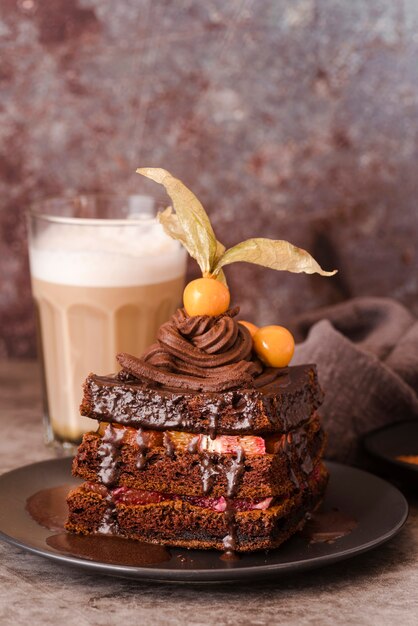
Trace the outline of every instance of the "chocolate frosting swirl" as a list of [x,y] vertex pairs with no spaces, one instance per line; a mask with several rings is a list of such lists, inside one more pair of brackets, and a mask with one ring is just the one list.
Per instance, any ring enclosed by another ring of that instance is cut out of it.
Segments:
[[117,354],[117,360],[126,372],[141,380],[165,387],[201,391],[224,391],[241,386],[252,387],[259,387],[272,381],[283,372],[273,368],[266,368],[253,354],[251,336],[247,328],[240,324],[234,319],[239,311],[237,307],[219,316],[188,316],[184,309],[178,309],[171,319],[160,327],[156,342],[139,358],[123,353]]

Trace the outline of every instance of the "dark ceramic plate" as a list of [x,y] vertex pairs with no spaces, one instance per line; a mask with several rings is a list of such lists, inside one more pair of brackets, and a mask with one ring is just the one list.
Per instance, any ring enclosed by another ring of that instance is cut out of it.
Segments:
[[413,464],[400,461],[396,457],[400,455],[418,455],[418,420],[413,421],[407,421],[389,425],[369,433],[363,438],[363,444],[366,450],[378,463],[381,469],[391,478],[395,478],[413,485],[418,485],[418,465]]
[[60,459],[46,461],[23,467],[0,476],[0,538],[19,547],[62,564],[80,567],[91,572],[147,580],[195,583],[200,582],[220,582],[267,578],[315,568],[354,556],[376,547],[393,537],[401,528],[407,518],[408,506],[404,497],[397,489],[381,479],[363,471],[335,463],[328,463],[331,477],[323,507],[327,511],[335,508],[357,520],[358,525],[351,533],[331,543],[311,543],[301,535],[295,536],[277,550],[245,555],[234,561],[222,561],[218,552],[177,549],[170,549],[171,558],[167,562],[141,567],[122,565],[110,565],[98,560],[87,560],[56,551],[45,542],[52,532],[40,526],[30,517],[25,508],[27,498],[39,490],[55,487],[65,483],[78,484],[78,480],[70,478],[70,459]]

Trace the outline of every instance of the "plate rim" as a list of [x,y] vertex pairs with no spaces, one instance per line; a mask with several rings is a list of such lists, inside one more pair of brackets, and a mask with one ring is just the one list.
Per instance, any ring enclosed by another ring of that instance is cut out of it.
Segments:
[[[329,460],[324,461],[332,473],[332,467],[336,467],[370,476],[394,491],[404,509],[398,521],[392,528],[376,538],[369,541],[359,547],[353,546],[339,553],[321,555],[297,561],[240,567],[236,569],[169,569],[154,567],[107,564],[70,555],[66,555],[28,545],[22,541],[0,530],[0,539],[25,551],[47,559],[53,562],[73,567],[79,567],[87,572],[100,573],[104,575],[155,582],[168,583],[182,583],[191,584],[237,582],[243,579],[247,580],[268,578],[275,574],[278,577],[284,573],[295,574],[333,564],[360,555],[385,543],[397,535],[407,521],[409,513],[409,505],[403,493],[396,487],[387,481],[376,475],[359,468]],[[18,467],[8,471],[0,475],[0,483],[10,475],[20,471],[42,466],[71,463],[71,457],[49,459]]]

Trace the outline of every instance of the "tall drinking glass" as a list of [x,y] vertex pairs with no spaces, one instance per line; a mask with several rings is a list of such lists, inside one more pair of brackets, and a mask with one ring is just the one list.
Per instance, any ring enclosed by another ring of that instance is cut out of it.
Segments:
[[79,442],[83,433],[95,428],[94,421],[79,415],[83,381],[89,372],[110,373],[118,369],[114,356],[122,350],[138,356],[154,341],[158,327],[172,314],[180,302],[184,282],[186,255],[178,243],[166,236],[155,217],[157,207],[150,196],[87,196],[53,199],[36,205],[29,213],[29,251],[32,287],[36,310],[44,396],[44,413],[46,442],[71,451]]

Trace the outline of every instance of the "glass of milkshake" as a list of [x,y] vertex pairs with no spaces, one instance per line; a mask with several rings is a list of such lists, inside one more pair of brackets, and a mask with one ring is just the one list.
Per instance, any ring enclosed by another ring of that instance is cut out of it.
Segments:
[[29,252],[32,286],[36,310],[43,388],[46,441],[70,452],[80,441],[83,433],[96,428],[94,421],[79,415],[79,407],[83,381],[90,372],[112,373],[119,369],[115,360],[116,353],[125,351],[139,356],[155,339],[157,330],[179,306],[184,285],[186,254],[180,245],[166,235],[156,219],[156,202],[149,196],[84,195],[71,198],[52,199],[35,205],[29,214]]

